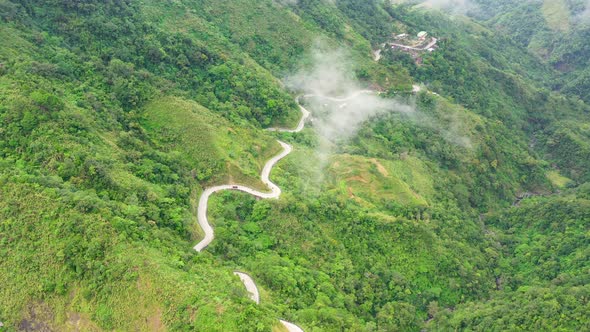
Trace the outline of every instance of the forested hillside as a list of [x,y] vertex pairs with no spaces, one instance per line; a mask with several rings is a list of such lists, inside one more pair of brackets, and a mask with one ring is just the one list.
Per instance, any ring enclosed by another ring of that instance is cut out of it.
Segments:
[[482,7],[482,12],[488,13],[485,18],[497,33],[509,36],[517,42],[527,48],[544,62],[550,65],[560,73],[552,83],[554,88],[571,95],[575,95],[587,102],[589,101],[587,92],[590,85],[589,59],[590,47],[587,41],[590,36],[590,12],[587,1],[581,0],[549,0],[526,2],[508,0],[504,2],[503,6],[498,6],[495,1],[478,0]]
[[[581,1],[565,1],[561,4],[477,1],[482,10],[468,18],[389,1],[321,0],[39,1],[0,0],[0,321],[6,331],[285,331],[278,319],[287,319],[307,331],[420,331],[475,330],[580,331],[590,329],[590,250],[590,110],[585,79],[590,70],[584,37],[588,30],[581,17],[585,7]],[[260,175],[266,162],[281,151],[277,138],[294,148],[272,168],[271,179],[282,189],[280,199],[259,199],[245,193],[226,191],[212,195],[207,210],[216,238],[200,253],[191,248],[205,236],[197,221],[198,200],[206,188],[227,183],[265,191]],[[424,30],[438,42],[431,51],[408,52],[388,46],[397,34],[415,35]],[[234,270],[250,273],[260,290],[260,305],[253,302]],[[313,113],[302,132],[268,131],[268,127],[295,128],[301,116],[298,103]],[[577,20],[566,27],[557,24],[566,7]]]

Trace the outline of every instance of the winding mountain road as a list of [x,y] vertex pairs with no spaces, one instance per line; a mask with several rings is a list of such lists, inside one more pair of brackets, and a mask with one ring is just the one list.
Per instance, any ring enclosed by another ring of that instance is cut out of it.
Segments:
[[425,46],[420,48],[410,46],[396,43],[389,43],[390,46],[394,46],[400,48],[417,51],[426,51],[428,50],[437,44],[438,40],[438,39],[433,37],[429,43]]
[[355,98],[362,94],[372,94],[376,92],[372,90],[359,90],[343,98],[329,97],[321,95],[311,94],[303,95],[304,98],[317,97],[318,97],[332,101],[337,102],[345,102]]
[[297,97],[296,100],[300,109],[302,116],[296,128],[295,129],[279,128],[269,128],[266,130],[270,131],[283,132],[287,132],[294,133],[299,132],[304,129],[305,122],[310,115],[309,111],[299,104],[299,97]]
[[[270,192],[262,192],[246,186],[241,185],[229,184],[216,186],[205,189],[200,197],[197,210],[197,218],[200,226],[205,234],[204,238],[192,248],[198,252],[200,252],[208,246],[214,239],[214,232],[207,218],[207,209],[209,197],[214,193],[224,190],[236,190],[248,193],[257,197],[265,199],[278,199],[281,193],[281,189],[269,179],[271,171],[275,164],[290,153],[292,150],[292,146],[284,142],[277,140],[284,150],[269,160],[264,166],[261,173],[261,180],[270,190]],[[238,276],[250,294],[250,298],[259,305],[260,299],[258,289],[254,281],[248,274],[234,270],[234,274]],[[299,104],[300,96],[295,99],[299,106],[302,116],[298,124],[295,129],[279,128],[268,128],[269,131],[296,133],[302,131],[305,125],[305,122],[310,115],[309,111]],[[343,102],[355,98],[361,94],[374,92],[369,90],[359,90],[344,98],[336,98],[310,94],[302,96],[305,98],[317,96],[323,98],[338,102]],[[304,332],[301,328],[294,324],[283,320],[279,320],[289,332]]]
[[283,148],[282,152],[269,160],[265,165],[262,171],[261,176],[262,182],[268,186],[271,192],[264,192],[258,191],[252,188],[241,185],[234,185],[230,184],[217,186],[208,188],[201,194],[198,205],[197,219],[200,226],[203,230],[205,234],[203,239],[192,248],[199,252],[208,246],[214,240],[214,232],[207,219],[207,209],[209,197],[216,192],[224,190],[236,190],[245,192],[258,197],[266,199],[279,197],[281,193],[281,189],[269,180],[270,173],[274,165],[292,151],[292,147],[288,144],[281,141],[278,141]]
[[300,327],[292,323],[282,320],[279,321],[286,327],[289,332],[304,332]]

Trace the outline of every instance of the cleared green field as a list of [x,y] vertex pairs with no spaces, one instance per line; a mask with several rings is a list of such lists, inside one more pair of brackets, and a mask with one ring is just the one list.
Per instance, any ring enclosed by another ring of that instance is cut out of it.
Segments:
[[253,128],[240,128],[195,102],[175,97],[166,97],[155,100],[145,107],[143,125],[160,147],[179,158],[189,169],[193,168],[196,179],[210,184],[237,183],[252,186],[261,189],[265,189],[264,185],[259,181],[260,171],[268,159],[280,151],[280,146],[273,137]]
[[572,180],[564,176],[563,176],[557,171],[551,170],[553,171],[548,171],[546,174],[547,177],[554,186],[561,189],[561,188],[565,188]]
[[427,206],[427,201],[415,191],[405,182],[399,178],[397,172],[399,168],[395,169],[390,161],[389,161],[350,155],[338,155],[333,157],[328,168],[334,186],[337,186],[341,192],[350,198],[364,205],[374,205],[369,202],[378,202],[395,201],[400,204],[414,206]]

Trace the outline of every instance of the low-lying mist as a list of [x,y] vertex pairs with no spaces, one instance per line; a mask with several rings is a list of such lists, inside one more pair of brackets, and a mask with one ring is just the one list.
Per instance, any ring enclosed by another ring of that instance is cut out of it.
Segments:
[[330,158],[339,147],[346,145],[347,141],[354,137],[363,124],[372,119],[378,118],[386,114],[397,114],[391,121],[405,121],[424,128],[428,128],[450,144],[466,148],[471,148],[471,140],[464,135],[459,134],[461,125],[459,121],[449,120],[443,125],[431,115],[418,111],[413,103],[411,98],[407,101],[380,96],[378,92],[369,90],[363,87],[355,77],[354,72],[354,64],[350,61],[346,51],[326,51],[319,47],[311,57],[312,61],[303,69],[285,79],[285,85],[292,90],[301,93],[300,101],[311,113],[311,119],[313,127],[319,137],[319,143],[316,149],[317,169],[308,171],[316,173],[316,179],[312,180],[317,184],[323,181],[325,168]]

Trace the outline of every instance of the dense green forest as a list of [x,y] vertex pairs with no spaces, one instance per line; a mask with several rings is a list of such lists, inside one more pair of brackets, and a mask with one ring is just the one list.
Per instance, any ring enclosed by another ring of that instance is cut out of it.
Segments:
[[559,73],[552,82],[553,87],[567,94],[577,96],[587,102],[589,101],[587,92],[590,84],[589,57],[590,47],[586,41],[590,35],[590,12],[587,8],[589,2],[582,0],[572,0],[536,1],[525,3],[519,1],[507,0],[500,6],[492,2],[482,1],[483,11],[488,14],[483,18],[498,33],[510,36],[514,41],[527,48],[543,62],[548,64]]
[[[285,331],[277,319],[286,319],[309,331],[429,331],[472,330],[579,331],[590,330],[590,132],[588,23],[584,1],[473,1],[479,9],[457,17],[419,5],[386,1],[200,0],[158,1],[0,0],[0,321],[5,331]],[[327,137],[324,128],[334,113],[346,104],[309,97],[299,100],[314,116],[301,133],[270,132],[266,127],[294,127],[301,116],[295,97],[310,92],[293,82],[294,78],[309,76],[321,56],[330,70],[320,71],[320,85],[345,94],[361,88],[379,92],[367,100],[392,106],[397,111],[373,112],[354,126],[339,121],[338,138]],[[208,216],[215,230],[215,240],[201,253],[191,249],[203,236],[196,214],[200,194],[211,185],[231,183],[265,190],[259,176],[265,162],[281,150],[276,138],[293,145],[293,151],[273,168],[271,179],[283,190],[279,200],[261,200],[247,194],[224,191],[211,196]],[[381,46],[399,33],[414,35],[423,30],[439,39],[436,50],[415,55]],[[234,270],[247,271],[258,284],[261,304],[252,302]],[[332,65],[342,67],[347,85],[338,86],[329,76]],[[380,47],[383,55],[377,62],[371,55]]]

